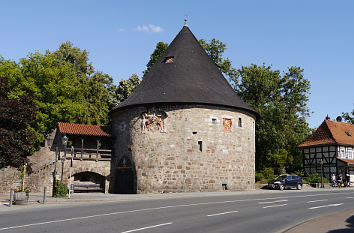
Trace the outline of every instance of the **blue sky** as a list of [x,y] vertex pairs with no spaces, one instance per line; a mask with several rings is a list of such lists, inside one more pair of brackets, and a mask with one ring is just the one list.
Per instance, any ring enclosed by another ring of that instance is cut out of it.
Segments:
[[134,73],[141,75],[157,42],[161,41],[170,43],[182,27],[184,22],[184,15],[188,14],[188,25],[196,37],[208,40],[215,38],[227,44],[225,56],[231,60],[234,67],[247,66],[253,63],[260,65],[264,62],[273,65],[274,69],[286,70],[290,65],[303,67],[305,76],[311,82],[311,91],[309,105],[312,115],[307,119],[311,127],[318,127],[327,114],[333,119],[344,111],[349,113],[354,107],[354,1],[349,0],[333,1],[298,0],[218,1],[187,1],[183,0],[173,1],[100,1],[86,0],[36,1],[2,0],[1,4],[0,25],[0,55],[5,58],[17,61],[31,52],[57,49],[62,42],[71,41],[75,46],[87,50],[94,67],[112,76],[117,85],[120,79],[126,79]]

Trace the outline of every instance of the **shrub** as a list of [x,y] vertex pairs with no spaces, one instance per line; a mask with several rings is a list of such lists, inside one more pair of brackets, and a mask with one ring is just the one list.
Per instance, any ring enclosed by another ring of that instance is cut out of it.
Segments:
[[[303,178],[303,182],[314,183],[321,183],[321,176],[318,175],[318,173],[313,173],[311,174],[307,177],[305,177]],[[329,180],[325,177],[323,177],[323,183],[329,183]]]
[[69,190],[66,184],[61,182],[62,181],[57,181],[56,190],[55,188],[54,195],[56,197],[66,197],[68,193]]
[[263,181],[264,180],[264,176],[262,172],[256,172],[255,175],[255,181],[258,182]]
[[274,169],[270,167],[269,168],[265,168],[265,169],[255,173],[255,179],[257,183],[267,183],[271,180],[274,179]]

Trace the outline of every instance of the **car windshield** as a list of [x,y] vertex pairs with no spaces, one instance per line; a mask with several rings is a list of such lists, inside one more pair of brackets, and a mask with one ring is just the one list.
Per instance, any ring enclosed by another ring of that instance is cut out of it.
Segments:
[[279,181],[284,179],[288,176],[286,175],[282,175],[280,176],[279,176],[274,180]]

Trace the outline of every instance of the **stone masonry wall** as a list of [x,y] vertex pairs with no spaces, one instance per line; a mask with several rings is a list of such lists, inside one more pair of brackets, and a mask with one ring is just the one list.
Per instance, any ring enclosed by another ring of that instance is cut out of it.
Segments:
[[0,171],[0,193],[9,193],[11,188],[15,188],[19,186],[20,184],[20,182],[18,178],[18,170],[15,168],[9,167],[5,167],[7,168],[2,168]]
[[[53,180],[53,174],[55,166],[55,152],[50,151],[48,147],[42,147],[39,151],[35,152],[32,156],[29,157],[33,172],[30,176],[27,176],[25,182],[25,186],[30,187],[33,192],[43,192],[45,186],[47,187],[47,191],[50,193],[52,192]],[[71,179],[71,183],[75,183],[73,176],[74,174],[88,171],[89,172],[93,172],[101,175],[106,178],[105,189],[108,192],[110,169],[110,161],[90,161],[84,160],[82,161],[78,160],[74,160],[73,165],[71,169],[72,178]],[[11,188],[15,188],[20,186],[20,182],[18,178],[18,170],[14,168],[8,168],[0,169],[0,193],[8,193]],[[69,184],[69,174],[70,160],[66,160],[64,164],[64,172],[63,181]],[[60,180],[61,176],[61,168],[62,164],[61,161],[57,161],[57,180]]]
[[[198,105],[170,105],[168,106],[156,106],[159,111],[163,111],[168,115],[163,121],[163,130],[150,132],[144,127],[142,113],[154,110],[143,107],[138,107],[114,113],[112,126],[116,136],[114,147],[115,152],[112,164],[112,171],[123,156],[130,156],[135,166],[138,193],[169,192],[204,191],[216,191],[223,190],[223,183],[230,190],[245,190],[254,189],[255,159],[255,121],[254,117],[245,112],[229,108]],[[224,127],[224,119],[232,119],[231,131],[226,131]],[[242,127],[237,126],[240,117],[242,122]],[[114,180],[110,183],[114,185]]]

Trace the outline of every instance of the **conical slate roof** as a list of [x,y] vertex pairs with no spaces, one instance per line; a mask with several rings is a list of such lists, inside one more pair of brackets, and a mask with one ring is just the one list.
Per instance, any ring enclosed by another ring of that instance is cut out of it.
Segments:
[[[188,103],[214,105],[232,107],[245,110],[258,117],[257,112],[240,99],[231,86],[224,77],[215,63],[209,57],[203,48],[188,27],[185,25],[179,33],[168,47],[164,53],[154,65],[133,93],[128,98],[113,109],[113,111],[132,106],[162,103]],[[174,61],[168,62],[170,57]]]

